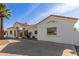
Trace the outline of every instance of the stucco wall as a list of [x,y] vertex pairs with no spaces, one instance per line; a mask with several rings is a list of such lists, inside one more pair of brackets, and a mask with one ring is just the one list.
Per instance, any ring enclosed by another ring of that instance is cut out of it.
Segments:
[[62,35],[63,43],[70,44],[74,44],[73,39],[74,41],[74,25],[72,24],[62,23],[62,29],[61,27],[62,33]]
[[[40,40],[49,41],[53,42],[62,43],[69,44],[73,44],[73,40],[74,28],[73,30],[74,26],[74,23],[70,23],[66,21],[63,21],[63,20],[66,20],[65,18],[59,18],[49,17],[51,18],[47,18],[49,19],[42,22],[39,24],[37,30],[38,28],[38,37],[37,35],[39,41]],[[51,35],[53,36],[50,35],[47,35],[47,27],[57,27],[57,35],[55,36]],[[57,21],[53,23],[54,22],[49,22],[52,20]],[[63,19],[62,21],[60,20]],[[70,18],[70,20],[71,20],[71,19]]]
[[[15,38],[14,35],[14,30],[16,29],[7,29],[8,35],[5,37],[14,38]],[[10,31],[12,31],[12,34],[10,34]]]

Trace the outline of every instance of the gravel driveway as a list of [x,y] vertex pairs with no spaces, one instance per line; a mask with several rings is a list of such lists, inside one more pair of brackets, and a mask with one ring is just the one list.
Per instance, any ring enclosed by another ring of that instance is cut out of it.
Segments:
[[[20,42],[17,42],[11,43],[4,48],[0,53],[7,53],[20,55],[27,56],[62,56],[64,50],[69,49],[75,51],[74,46],[72,45],[67,44],[63,44],[52,42],[43,41],[29,40],[26,39],[26,40],[21,39]],[[11,40],[10,39],[10,41],[11,41]],[[71,51],[71,53],[72,53],[72,52]]]

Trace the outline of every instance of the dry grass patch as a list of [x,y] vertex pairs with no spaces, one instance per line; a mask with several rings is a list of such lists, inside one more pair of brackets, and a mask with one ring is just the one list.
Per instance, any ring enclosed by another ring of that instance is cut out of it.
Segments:
[[63,56],[77,56],[76,52],[74,50],[66,49],[63,51]]

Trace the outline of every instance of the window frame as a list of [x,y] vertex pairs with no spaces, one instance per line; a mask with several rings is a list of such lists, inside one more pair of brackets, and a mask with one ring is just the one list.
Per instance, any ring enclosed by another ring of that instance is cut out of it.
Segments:
[[36,31],[35,29],[34,34],[37,34],[37,30]]
[[[57,36],[57,27],[49,27],[47,28],[47,35],[51,36],[50,35]],[[50,33],[50,32],[52,32]],[[51,30],[51,31],[50,30]]]

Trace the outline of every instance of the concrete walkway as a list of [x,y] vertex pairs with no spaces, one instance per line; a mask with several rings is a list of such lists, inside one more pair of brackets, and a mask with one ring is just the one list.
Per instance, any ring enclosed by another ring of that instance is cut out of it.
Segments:
[[65,44],[56,43],[52,42],[42,41],[28,40],[27,39],[25,40],[22,39],[16,42],[16,40],[12,41],[13,40],[7,40],[11,43],[7,45],[0,53],[2,53],[4,55],[3,53],[7,54],[5,55],[9,54],[13,54],[15,57],[15,53],[17,55],[30,56],[63,56],[61,55],[70,56],[76,56],[77,55],[75,49],[73,45]]

